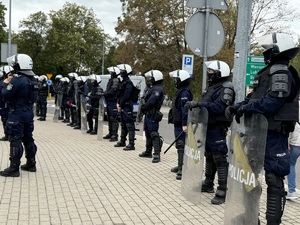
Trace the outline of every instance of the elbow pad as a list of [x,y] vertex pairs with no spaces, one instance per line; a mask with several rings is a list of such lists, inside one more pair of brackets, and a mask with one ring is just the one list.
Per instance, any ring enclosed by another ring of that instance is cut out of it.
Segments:
[[275,65],[270,69],[271,79],[271,85],[269,94],[273,97],[284,98],[284,97],[288,97],[290,94],[291,89],[291,85],[292,81],[290,75],[289,77],[289,72],[287,66],[280,64],[276,65]]
[[232,83],[230,82],[225,82],[223,85],[224,88],[223,89],[220,96],[221,97],[221,101],[227,105],[228,106],[233,104],[235,100],[235,96],[234,87]]

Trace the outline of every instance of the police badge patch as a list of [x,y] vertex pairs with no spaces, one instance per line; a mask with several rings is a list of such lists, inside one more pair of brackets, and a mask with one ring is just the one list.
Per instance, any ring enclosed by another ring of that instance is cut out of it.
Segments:
[[12,84],[8,84],[7,87],[8,92],[10,90],[12,90],[13,86]]

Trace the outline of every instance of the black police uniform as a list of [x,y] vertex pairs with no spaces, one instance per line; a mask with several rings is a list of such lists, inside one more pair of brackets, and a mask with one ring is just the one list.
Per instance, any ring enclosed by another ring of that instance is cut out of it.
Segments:
[[4,83],[4,87],[2,89],[2,94],[3,98],[8,104],[9,110],[7,124],[7,131],[9,136],[10,146],[10,166],[3,171],[0,172],[0,176],[10,176],[15,177],[19,176],[19,170],[20,160],[23,154],[23,145],[25,150],[25,155],[27,160],[26,164],[22,165],[21,169],[34,172],[36,171],[36,164],[35,157],[37,150],[33,137],[34,124],[33,120],[34,114],[33,109],[33,105],[36,101],[38,93],[38,84],[35,78],[31,76],[19,75],[14,76],[8,85]]
[[39,82],[39,86],[38,95],[37,104],[39,105],[40,109],[40,118],[38,118],[38,120],[43,121],[47,120],[46,119],[47,109],[47,102],[48,90],[48,86],[46,80],[42,80],[44,81]]
[[108,127],[109,133],[103,138],[106,139],[110,139],[110,141],[117,141],[118,139],[118,130],[119,124],[117,118],[118,113],[117,108],[117,95],[119,88],[119,80],[114,72],[110,72],[112,73],[111,77],[108,82],[104,96],[106,101],[107,109]]
[[[179,137],[175,144],[176,150],[177,148],[178,158],[178,166],[175,167],[171,169],[171,172],[173,172],[177,173],[176,178],[176,179],[181,180],[182,174],[182,170],[184,154],[184,150],[185,144],[186,134],[182,129],[183,126],[187,126],[188,113],[188,109],[184,107],[186,103],[187,102],[193,100],[193,96],[187,85],[185,81],[184,81],[180,84],[176,85],[177,91],[173,100],[171,110],[169,114],[168,122],[174,124],[174,130],[175,138]],[[185,80],[188,82],[190,81]]]
[[145,115],[144,124],[144,129],[146,137],[146,150],[138,156],[143,157],[152,157],[152,147],[154,151],[152,163],[156,163],[160,161],[160,155],[162,144],[160,138],[159,131],[158,133],[159,127],[159,123],[162,119],[162,115],[160,111],[164,98],[164,91],[163,87],[161,83],[154,83],[151,89],[147,91],[145,98],[145,103],[142,107],[141,111]]
[[[0,113],[2,124],[3,125],[4,137],[1,138],[0,141],[8,141],[8,136],[6,128],[6,125],[8,117],[8,107],[2,96],[2,93],[0,93]],[[0,80],[0,91],[5,86],[3,82],[4,78],[3,76]]]
[[283,181],[285,176],[289,174],[290,170],[290,160],[288,146],[288,133],[293,131],[295,123],[298,119],[298,98],[299,84],[297,71],[292,66],[288,67],[289,61],[299,52],[299,48],[294,48],[282,52],[272,57],[270,63],[257,74],[254,80],[253,91],[246,101],[237,104],[235,107],[237,109],[236,116],[238,120],[243,115],[258,113],[262,114],[268,119],[268,128],[265,152],[264,168],[265,170],[265,178],[267,186],[267,209],[266,214],[267,224],[277,225],[281,223],[281,218],[283,214],[286,198],[286,194]]
[[[118,100],[118,104],[120,105],[122,111],[121,112],[121,138],[119,142],[118,141],[116,145],[113,146],[117,147],[127,146],[122,150],[128,151],[126,150],[135,150],[135,123],[134,125],[135,120],[133,116],[133,101],[131,100],[131,96],[133,88],[133,84],[128,75],[123,75],[123,80],[122,80],[120,89],[118,95],[119,96]],[[130,143],[126,146],[126,137],[128,133],[129,142]]]

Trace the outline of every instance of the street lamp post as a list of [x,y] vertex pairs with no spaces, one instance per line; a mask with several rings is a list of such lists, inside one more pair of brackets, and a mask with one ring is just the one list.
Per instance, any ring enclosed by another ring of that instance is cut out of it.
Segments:
[[105,51],[104,46],[104,27],[102,23],[100,22],[101,25],[103,29],[103,35],[102,50],[102,75],[104,75],[104,49]]
[[8,40],[8,53],[7,51],[8,56],[6,57],[10,57],[11,55],[11,0],[9,2],[9,25]]

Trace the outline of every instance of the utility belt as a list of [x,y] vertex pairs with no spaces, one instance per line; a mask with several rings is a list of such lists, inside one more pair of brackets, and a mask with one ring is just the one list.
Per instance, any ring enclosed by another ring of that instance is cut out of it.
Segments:
[[159,122],[161,121],[163,117],[163,112],[162,114],[159,110],[155,109],[151,109],[151,110],[146,112],[145,114],[148,115],[153,115],[153,119],[155,122]]
[[15,108],[9,107],[9,112],[20,111],[33,111],[33,107],[31,106],[27,106],[29,107],[17,107]]

